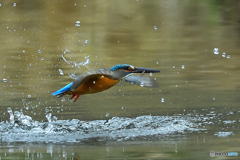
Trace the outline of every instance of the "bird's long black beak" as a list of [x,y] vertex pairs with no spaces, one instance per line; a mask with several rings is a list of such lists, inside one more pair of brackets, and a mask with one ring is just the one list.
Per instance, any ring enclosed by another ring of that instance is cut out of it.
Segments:
[[135,66],[134,70],[129,71],[132,73],[155,73],[160,72],[160,70],[152,69],[148,68],[136,67]]

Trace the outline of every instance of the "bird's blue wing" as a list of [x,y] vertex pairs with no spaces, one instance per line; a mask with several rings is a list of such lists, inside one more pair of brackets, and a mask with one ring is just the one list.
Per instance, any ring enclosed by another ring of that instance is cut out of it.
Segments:
[[73,83],[71,83],[69,84],[64,87],[53,93],[51,94],[54,96],[60,95],[61,94],[67,91],[71,91],[71,87]]

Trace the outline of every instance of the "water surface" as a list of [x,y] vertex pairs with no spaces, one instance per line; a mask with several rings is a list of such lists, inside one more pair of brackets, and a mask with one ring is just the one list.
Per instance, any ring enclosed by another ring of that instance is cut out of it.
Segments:
[[[240,153],[239,148],[239,72],[239,32],[239,1],[216,1],[212,0],[194,1],[184,1],[164,0],[156,1],[138,0],[134,1],[121,0],[117,1],[53,1],[49,2],[17,1],[2,1],[0,7],[1,34],[0,39],[1,70],[0,123],[1,146],[0,159],[213,159],[209,156],[210,151],[223,152],[236,152]],[[131,64],[135,66],[158,69],[162,72],[151,75],[159,84],[159,88],[147,88],[121,82],[112,88],[101,93],[80,96],[77,102],[72,102],[68,96],[61,98],[54,97],[50,94],[72,81],[68,73],[79,74],[103,68],[108,68],[121,63]],[[65,53],[65,59],[61,56]]]

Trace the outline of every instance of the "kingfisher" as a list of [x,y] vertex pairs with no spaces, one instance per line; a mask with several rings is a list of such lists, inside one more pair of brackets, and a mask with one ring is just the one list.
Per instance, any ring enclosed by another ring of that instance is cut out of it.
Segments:
[[[149,74],[160,72],[160,70],[152,69],[148,68],[136,67],[132,65],[126,64],[119,64],[114,66],[109,69],[101,69],[80,75],[81,76],[76,76],[70,72],[69,76],[75,80],[64,87],[53,93],[51,94],[54,96],[61,97],[65,95],[72,95],[70,99],[72,99],[76,96],[75,100],[74,98],[74,103],[78,99],[80,95],[89,94],[100,92],[101,92],[110,88],[117,84],[119,81],[124,80],[132,84],[136,84],[141,86],[144,87],[154,87],[158,86],[157,82],[149,77],[144,75],[144,73],[151,73]],[[137,76],[133,76],[134,73],[141,73],[141,74]]]

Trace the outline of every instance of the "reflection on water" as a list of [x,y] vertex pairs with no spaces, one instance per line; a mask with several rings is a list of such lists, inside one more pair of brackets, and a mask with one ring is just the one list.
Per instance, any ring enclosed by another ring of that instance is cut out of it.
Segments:
[[[239,2],[226,0],[180,1],[167,0],[151,1],[144,0],[134,1],[121,0],[111,1],[104,0],[98,1],[26,1],[0,1],[0,27],[1,31],[0,42],[0,69],[1,73],[0,120],[0,128],[1,142],[0,159],[120,159],[174,159],[209,159],[209,151],[238,151],[240,112],[239,111],[239,62],[240,58],[239,51]],[[76,104],[66,98],[58,98],[51,96],[52,92],[71,82],[68,73],[78,74],[103,68],[108,68],[121,63],[131,64],[135,66],[159,69],[162,73],[151,76],[159,83],[160,87],[149,89],[122,82],[110,89],[97,94],[81,96]]]

